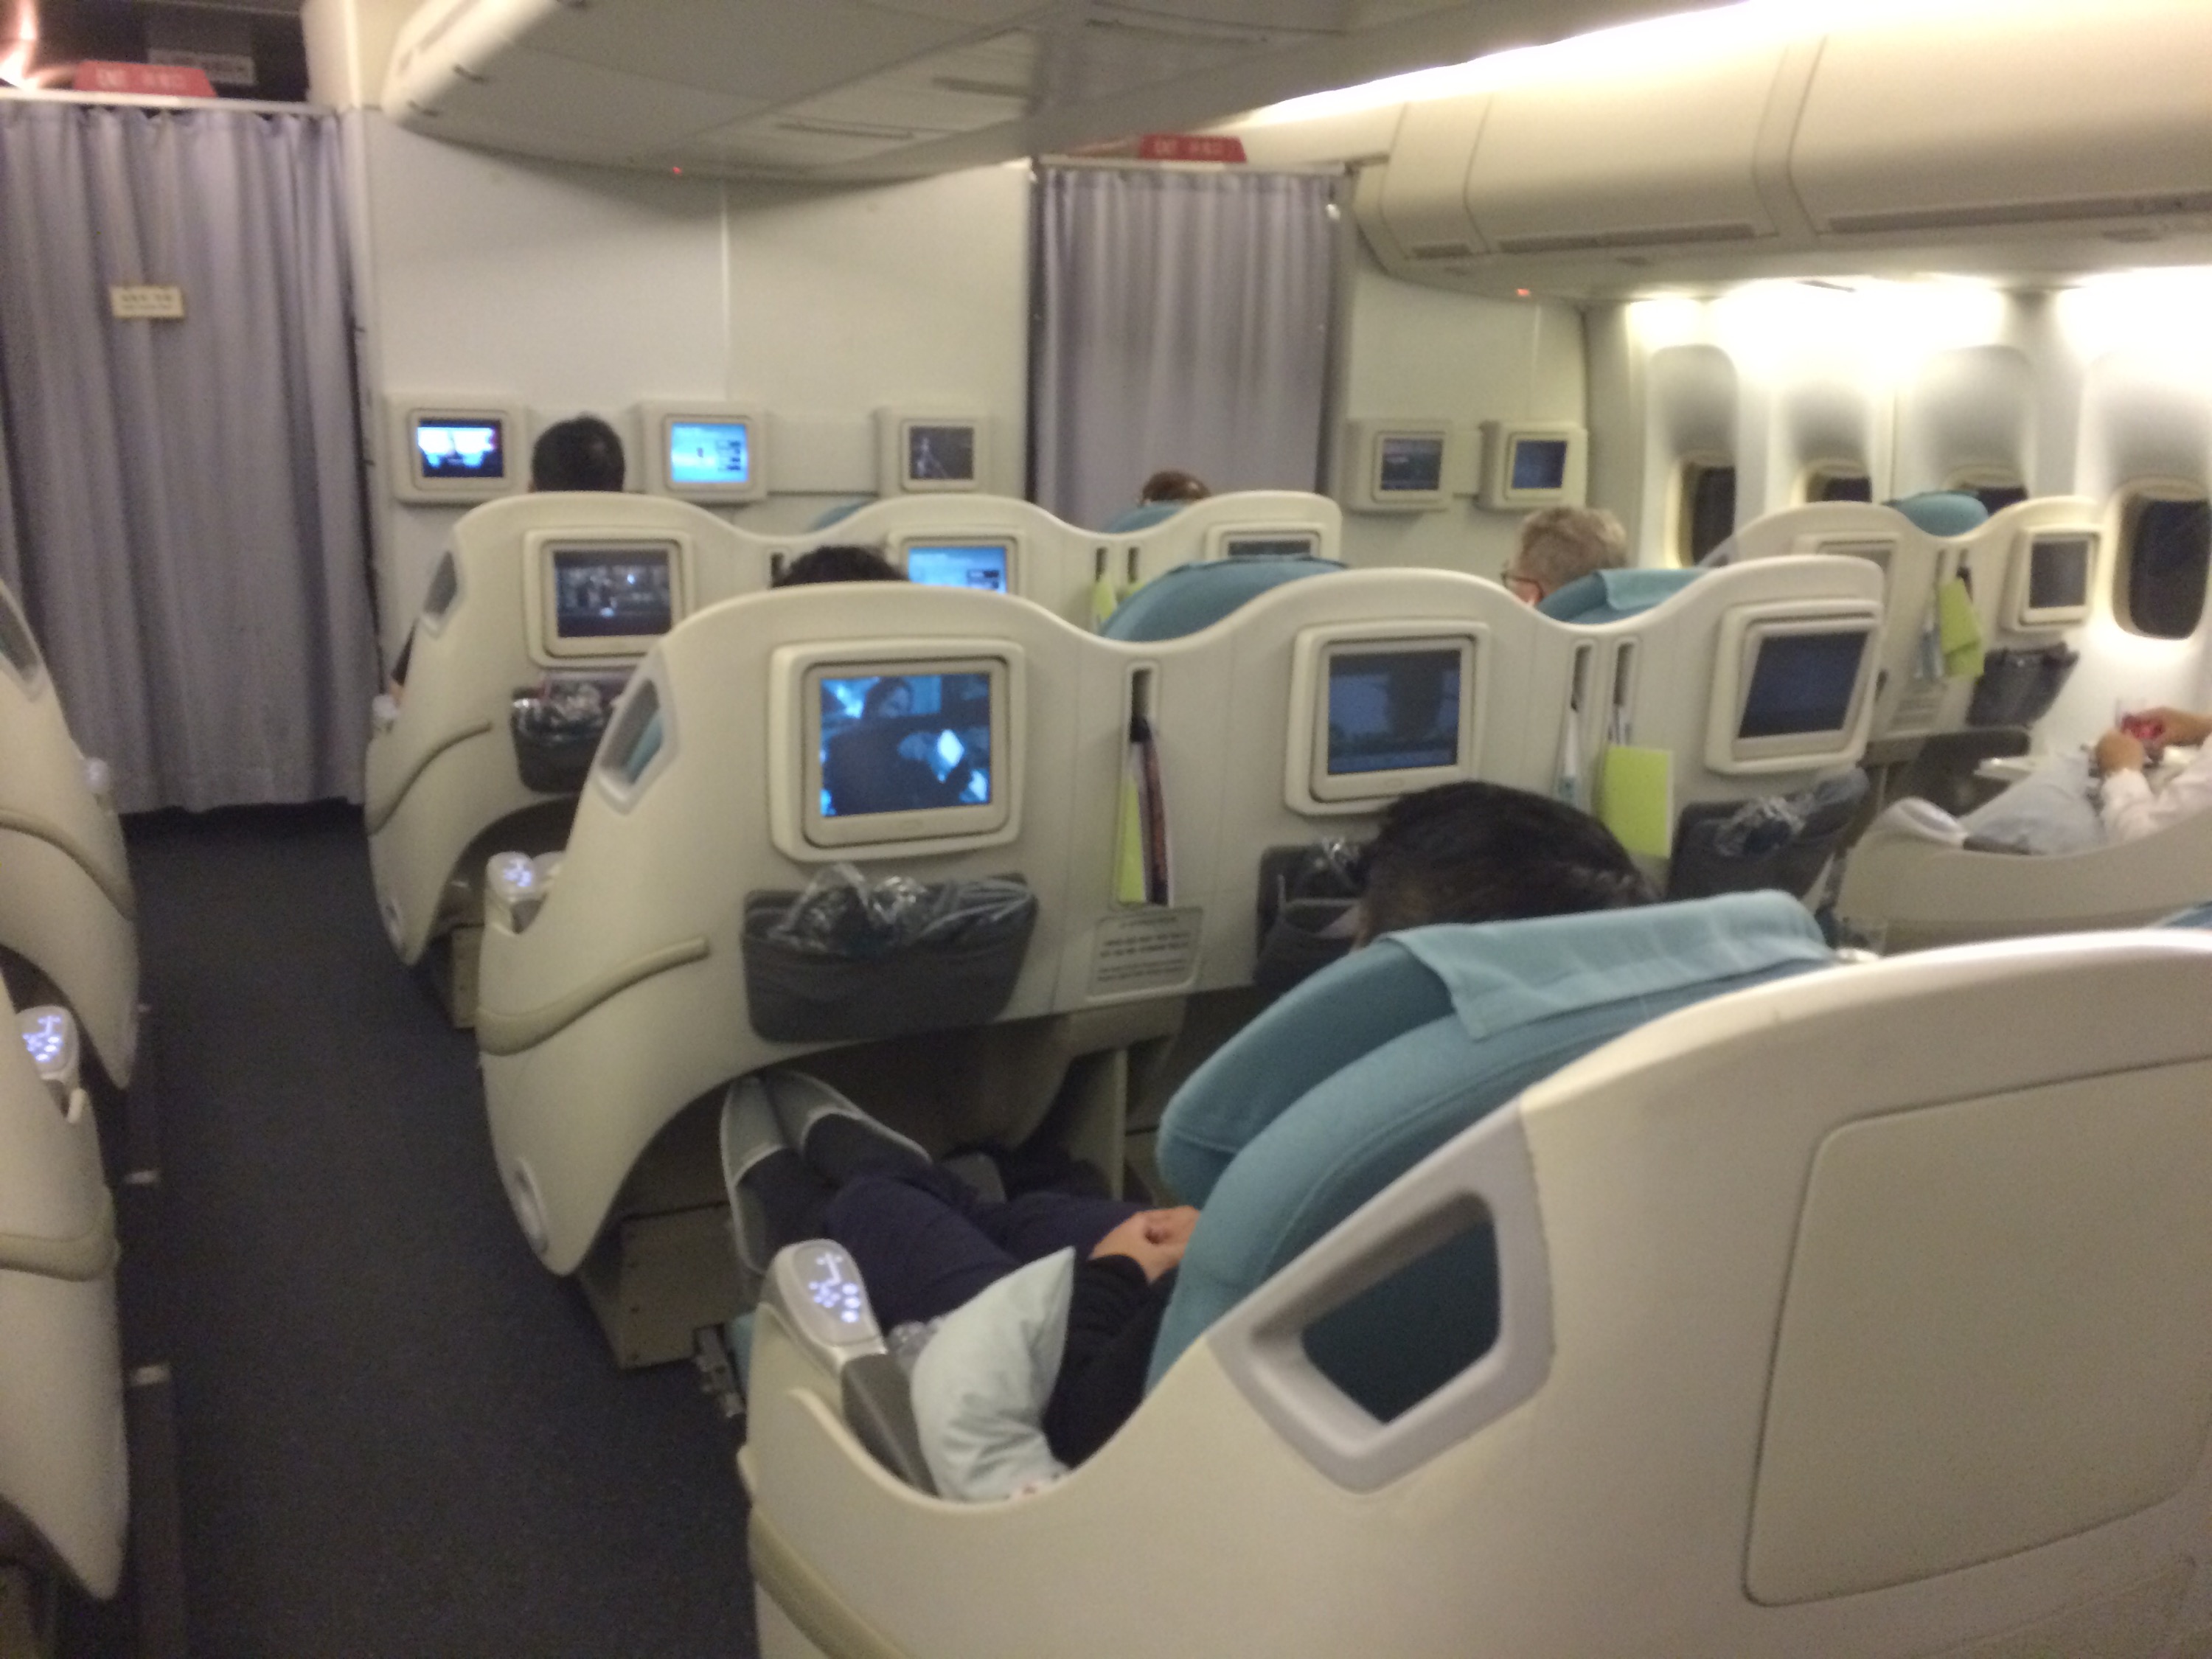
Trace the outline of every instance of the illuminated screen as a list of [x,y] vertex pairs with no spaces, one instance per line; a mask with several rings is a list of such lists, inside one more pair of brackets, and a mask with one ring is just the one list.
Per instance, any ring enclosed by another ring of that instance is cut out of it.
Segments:
[[2032,544],[2027,608],[2032,611],[2081,609],[2087,605],[2091,541],[2086,537],[2039,538]]
[[975,478],[975,428],[964,424],[915,425],[906,428],[907,476],[910,480],[967,482]]
[[908,546],[906,556],[908,580],[917,584],[953,586],[1000,592],[1007,592],[1007,547],[1002,544],[935,544]]
[[1328,661],[1328,726],[1327,769],[1333,775],[1453,766],[1458,760],[1462,653],[1455,648],[1335,654]]
[[1842,731],[1848,718],[1867,634],[1856,631],[1808,634],[1771,634],[1762,636],[1738,729],[1738,738],[1771,738]]
[[1316,551],[1314,538],[1309,536],[1291,537],[1230,537],[1224,544],[1226,556],[1232,558],[1247,557],[1285,557],[1311,556]]
[[502,424],[495,421],[420,417],[415,422],[415,436],[420,474],[425,482],[441,480],[495,481],[505,477]]
[[666,550],[605,549],[558,550],[554,554],[556,634],[563,640],[637,637],[665,634],[672,623],[673,612],[669,555]]
[[821,678],[821,815],[825,818],[989,804],[992,799],[991,676],[982,672],[956,672]]
[[1440,491],[1444,441],[1439,436],[1386,437],[1380,439],[1376,489],[1380,492],[1429,493]]
[[1556,491],[1564,488],[1568,448],[1567,440],[1522,438],[1513,444],[1510,486],[1516,491]]
[[745,485],[750,482],[751,455],[748,422],[742,421],[696,421],[672,420],[668,422],[668,477],[671,485]]

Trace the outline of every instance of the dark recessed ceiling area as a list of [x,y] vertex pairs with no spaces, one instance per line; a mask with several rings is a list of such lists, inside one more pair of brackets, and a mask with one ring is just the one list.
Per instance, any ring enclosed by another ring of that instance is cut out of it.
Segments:
[[[307,66],[296,0],[270,0],[257,5],[155,4],[143,0],[23,0],[22,9],[35,15],[36,39],[28,63],[30,83],[63,90],[70,87],[76,64],[85,60],[193,66],[203,70],[221,97],[288,102],[307,100]],[[0,28],[11,21],[15,7],[0,8]],[[0,58],[16,42],[0,40]]]

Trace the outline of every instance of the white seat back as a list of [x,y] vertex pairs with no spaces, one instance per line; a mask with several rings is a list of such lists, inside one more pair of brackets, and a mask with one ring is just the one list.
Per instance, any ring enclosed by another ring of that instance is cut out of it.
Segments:
[[[1539,1084],[1419,1164],[1237,1307],[1177,1362],[1117,1436],[1069,1479],[1029,1499],[954,1512],[883,1477],[775,1322],[763,1316],[747,1467],[766,1653],[777,1659],[823,1652],[796,1632],[866,1630],[908,1653],[1119,1655],[1170,1630],[1177,1651],[1558,1656],[1632,1652],[1904,1659],[1926,1655],[2154,1659],[2212,1644],[2212,1595],[2197,1568],[2212,1509],[2212,1039],[2190,1011],[2212,995],[2212,939],[2152,933],[1996,946],[1809,974],[1698,1005],[1641,1027]],[[1386,1425],[1358,1410],[1306,1358],[1302,1331],[1400,1267],[1479,1223],[1495,1222],[1504,1292],[1499,1347]],[[1101,1559],[1141,1596],[1085,1596]]]
[[551,544],[671,550],[677,617],[769,584],[769,544],[694,505],[656,496],[610,493],[544,493],[509,497],[480,506],[459,518],[413,636],[408,678],[395,723],[373,735],[367,753],[365,811],[376,892],[386,928],[404,961],[416,961],[441,923],[443,894],[457,874],[471,882],[477,872],[462,868],[465,851],[506,817],[558,799],[526,786],[514,754],[509,725],[513,696],[556,670],[627,674],[644,653],[637,646],[581,655],[556,650],[545,589]]
[[138,971],[133,889],[118,817],[73,739],[52,678],[13,596],[0,586],[0,945],[21,956],[56,987],[78,1017],[105,1071],[119,1085],[131,1079],[137,1049]]

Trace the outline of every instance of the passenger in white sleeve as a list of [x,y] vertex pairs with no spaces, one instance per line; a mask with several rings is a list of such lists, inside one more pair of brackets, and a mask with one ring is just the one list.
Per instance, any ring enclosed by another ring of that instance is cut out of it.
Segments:
[[[2102,778],[2098,806],[2108,838],[2113,843],[2133,841],[2185,819],[2212,805],[2212,747],[2205,746],[2212,733],[2212,717],[2162,706],[2130,717],[2100,738],[2094,750],[2095,764]],[[2146,767],[2155,763],[2168,744],[2198,747],[2197,756],[2156,787],[2146,775]]]

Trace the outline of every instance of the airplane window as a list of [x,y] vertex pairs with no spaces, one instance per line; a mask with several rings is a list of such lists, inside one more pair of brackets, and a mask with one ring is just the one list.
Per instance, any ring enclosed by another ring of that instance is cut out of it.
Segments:
[[1820,479],[1817,492],[1811,499],[1822,502],[1833,501],[1872,502],[1873,495],[1871,479],[1863,473],[1835,472],[1825,475]]
[[1966,487],[1966,492],[1973,495],[1991,515],[2027,499],[2029,492],[2023,484],[1984,484]]
[[2122,564],[2125,572],[2125,621],[2134,632],[2156,638],[2179,639],[2192,635],[2202,616],[2206,599],[2208,571],[2212,571],[2212,502],[2202,496],[2179,499],[2140,496],[2126,514]]
[[1676,541],[1677,563],[1692,567],[1734,532],[1736,505],[1736,471],[1733,463],[1704,464],[1692,461],[1684,463]]

